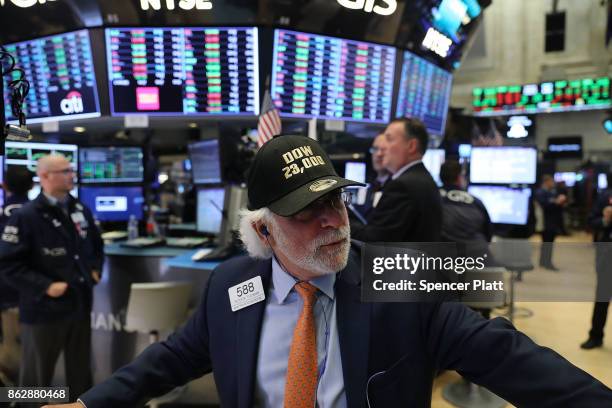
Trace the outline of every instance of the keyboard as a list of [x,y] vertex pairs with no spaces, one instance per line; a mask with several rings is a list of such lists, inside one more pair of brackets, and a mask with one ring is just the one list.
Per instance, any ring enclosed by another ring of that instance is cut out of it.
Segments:
[[166,238],[166,245],[170,247],[185,248],[193,248],[207,244],[210,242],[210,238],[192,237],[185,237],[181,238]]
[[133,248],[145,248],[159,246],[165,244],[165,239],[161,238],[141,237],[135,239],[129,240],[121,243],[120,245],[124,247]]

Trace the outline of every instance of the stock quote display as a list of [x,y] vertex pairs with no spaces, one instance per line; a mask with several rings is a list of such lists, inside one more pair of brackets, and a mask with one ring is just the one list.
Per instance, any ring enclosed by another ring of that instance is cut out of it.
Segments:
[[542,82],[538,84],[517,85],[482,88],[474,88],[472,106],[475,115],[486,116],[523,113],[539,113],[573,111],[596,109],[606,109],[612,106],[610,94],[610,77],[602,77],[593,79],[592,78],[573,80],[562,80],[551,82]]
[[258,35],[257,28],[112,28],[106,29],[107,58],[111,99],[111,111],[114,116],[135,113],[146,113],[150,115],[240,115],[253,116],[259,114]]
[[273,102],[283,117],[317,118],[382,123],[386,123],[390,119],[396,49],[391,47],[324,36],[276,29],[275,34],[273,58],[272,93]]

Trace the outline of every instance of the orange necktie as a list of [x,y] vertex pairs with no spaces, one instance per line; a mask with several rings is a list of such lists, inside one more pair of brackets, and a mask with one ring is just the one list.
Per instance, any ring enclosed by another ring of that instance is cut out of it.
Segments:
[[303,300],[304,305],[294,330],[288,361],[284,401],[284,408],[313,408],[315,404],[318,375],[317,368],[318,364],[314,315],[313,311],[316,300],[317,288],[306,282],[301,282],[295,285],[295,289]]

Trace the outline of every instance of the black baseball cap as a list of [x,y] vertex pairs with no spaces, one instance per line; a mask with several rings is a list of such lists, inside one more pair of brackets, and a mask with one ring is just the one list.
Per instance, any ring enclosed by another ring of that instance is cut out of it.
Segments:
[[248,176],[248,210],[254,210],[267,207],[276,214],[282,216],[290,216],[296,214],[311,203],[327,193],[346,186],[363,186],[364,184],[349,180],[338,176],[328,156],[319,144],[314,140],[308,137],[293,135],[281,135],[270,140],[263,145],[257,153],[250,168]]

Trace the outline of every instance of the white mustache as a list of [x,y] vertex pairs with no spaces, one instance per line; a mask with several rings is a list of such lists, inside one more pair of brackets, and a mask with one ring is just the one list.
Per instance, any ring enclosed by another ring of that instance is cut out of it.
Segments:
[[350,232],[350,228],[347,226],[342,226],[337,229],[332,231],[327,232],[324,234],[316,238],[313,242],[313,247],[316,248],[336,242],[343,240],[348,239]]

